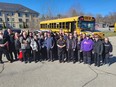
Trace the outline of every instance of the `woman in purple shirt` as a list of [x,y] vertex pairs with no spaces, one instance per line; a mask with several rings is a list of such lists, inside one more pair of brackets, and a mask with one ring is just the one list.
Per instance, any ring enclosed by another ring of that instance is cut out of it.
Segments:
[[94,42],[93,42],[91,38],[90,40],[90,35],[86,35],[86,38],[82,40],[84,41],[81,42],[81,49],[83,53],[83,58],[84,64],[89,63],[87,64],[91,65],[91,54],[93,47]]

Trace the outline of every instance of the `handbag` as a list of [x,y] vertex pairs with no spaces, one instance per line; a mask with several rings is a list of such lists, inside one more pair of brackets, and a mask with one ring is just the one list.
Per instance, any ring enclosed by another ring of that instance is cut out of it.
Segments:
[[23,57],[23,55],[22,51],[20,51],[18,57],[20,61]]

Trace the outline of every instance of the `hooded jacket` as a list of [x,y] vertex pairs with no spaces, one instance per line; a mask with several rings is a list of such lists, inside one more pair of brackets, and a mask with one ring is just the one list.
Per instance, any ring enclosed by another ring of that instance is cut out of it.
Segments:
[[85,38],[81,43],[81,50],[84,51],[91,51],[93,48],[94,41],[93,43],[92,39],[87,39]]

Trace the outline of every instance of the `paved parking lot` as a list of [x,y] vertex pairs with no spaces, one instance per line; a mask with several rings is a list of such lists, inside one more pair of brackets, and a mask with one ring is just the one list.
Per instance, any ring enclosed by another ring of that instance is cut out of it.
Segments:
[[[113,53],[113,57],[111,59],[111,64],[109,67],[105,65],[98,68],[93,66],[93,65],[90,66],[82,64],[76,63],[77,64],[69,63],[59,64],[59,62],[58,61],[52,62],[39,62],[35,64],[33,61],[31,64],[25,64],[20,62],[20,61],[12,63],[13,64],[11,64],[7,62],[3,64],[5,65],[0,64],[0,87],[116,87],[116,51],[116,37],[111,37],[110,39],[112,44],[113,44],[114,49]],[[4,61],[6,60],[4,57]]]

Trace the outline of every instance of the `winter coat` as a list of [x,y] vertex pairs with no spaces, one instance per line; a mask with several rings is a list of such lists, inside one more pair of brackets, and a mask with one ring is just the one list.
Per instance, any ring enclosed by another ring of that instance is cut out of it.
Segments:
[[[29,37],[24,38],[23,35],[21,38],[20,36],[21,48],[22,49],[31,49],[30,45],[31,41]],[[25,40],[27,43],[24,43]]]
[[15,39],[15,49],[18,50],[21,48],[21,44],[19,39]]
[[103,51],[103,42],[100,40],[96,41],[94,41],[93,52],[98,54],[102,55]]
[[103,42],[103,53],[108,54],[106,53],[112,52],[113,48],[111,43],[109,42],[107,43]]
[[72,39],[71,48],[70,45],[70,39],[67,39],[66,44],[66,48],[69,49],[76,49],[76,40],[74,39]]
[[55,44],[53,37],[50,37],[46,39],[44,43],[47,49],[52,49],[54,46],[54,42]]
[[32,38],[30,45],[32,49],[33,50],[38,51],[38,43],[33,39]]
[[88,39],[87,41],[86,37],[81,43],[81,50],[84,51],[91,51],[93,48],[93,44],[95,43],[91,40],[93,39]]

